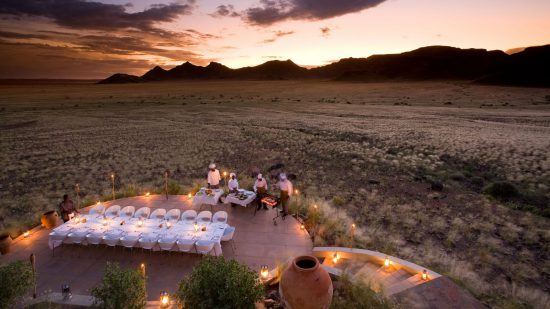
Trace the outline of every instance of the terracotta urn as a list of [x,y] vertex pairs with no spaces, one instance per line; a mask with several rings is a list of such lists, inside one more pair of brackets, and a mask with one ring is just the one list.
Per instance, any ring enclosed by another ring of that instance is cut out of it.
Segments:
[[329,308],[333,294],[333,287],[331,279],[327,271],[321,267],[316,257],[312,256],[299,256],[292,261],[285,270],[282,275],[279,287],[279,292],[285,308],[294,309],[324,309]]
[[45,213],[41,216],[41,222],[43,226],[47,229],[51,229],[57,226],[61,223],[59,216],[56,211],[52,210]]
[[0,234],[0,254],[4,255],[9,253],[10,252],[10,248],[12,241],[12,240],[9,234]]

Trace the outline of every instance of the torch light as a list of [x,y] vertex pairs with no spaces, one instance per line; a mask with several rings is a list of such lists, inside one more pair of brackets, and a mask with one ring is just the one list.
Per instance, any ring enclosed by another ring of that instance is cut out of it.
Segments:
[[144,263],[141,263],[140,266],[140,270],[142,274],[143,277],[145,277],[146,273],[146,268]]

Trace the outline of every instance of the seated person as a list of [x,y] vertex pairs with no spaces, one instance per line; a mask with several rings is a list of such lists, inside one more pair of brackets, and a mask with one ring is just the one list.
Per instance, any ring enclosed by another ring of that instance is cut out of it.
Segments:
[[230,173],[230,179],[228,183],[228,184],[229,193],[235,193],[237,192],[239,188],[239,184],[235,173]]
[[67,222],[69,219],[69,215],[72,214],[79,213],[77,209],[75,207],[73,202],[66,193],[63,197],[63,200],[59,205],[61,216],[64,222]]

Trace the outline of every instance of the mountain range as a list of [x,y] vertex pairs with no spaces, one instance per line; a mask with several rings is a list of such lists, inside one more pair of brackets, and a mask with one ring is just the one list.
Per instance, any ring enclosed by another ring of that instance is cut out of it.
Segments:
[[484,49],[463,49],[445,46],[429,46],[398,54],[376,55],[365,58],[346,58],[327,65],[308,69],[299,66],[290,60],[282,61],[274,60],[255,66],[232,69],[215,61],[204,67],[187,62],[168,70],[157,66],[140,76],[117,73],[99,82],[104,84],[121,83],[132,83],[175,80],[261,80],[318,79],[369,82],[404,81],[455,80],[471,81],[484,84],[523,86],[550,87],[550,45],[526,48],[522,51],[510,55],[502,51],[488,51]]

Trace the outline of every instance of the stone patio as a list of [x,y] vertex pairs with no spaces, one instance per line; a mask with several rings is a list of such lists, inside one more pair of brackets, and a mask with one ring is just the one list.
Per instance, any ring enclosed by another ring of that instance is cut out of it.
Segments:
[[[0,264],[15,260],[28,260],[31,253],[35,253],[38,278],[38,295],[50,292],[60,292],[62,284],[70,284],[73,294],[90,295],[90,289],[100,283],[106,262],[110,261],[117,262],[123,266],[138,268],[141,263],[146,263],[148,300],[158,300],[160,291],[175,292],[179,281],[192,270],[201,257],[195,254],[188,254],[173,252],[151,252],[138,249],[109,248],[101,246],[64,245],[53,253],[48,246],[48,235],[50,231],[43,228],[35,228],[28,238],[20,237],[13,241],[11,254],[0,256]],[[222,204],[213,207],[213,212],[221,210],[227,211],[229,215],[228,224],[237,228],[234,239],[235,252],[230,244],[222,243],[223,255],[229,259],[234,259],[247,265],[254,270],[258,270],[261,265],[268,265],[270,269],[292,257],[305,254],[311,254],[312,244],[309,236],[305,230],[301,230],[298,222],[289,216],[285,221],[278,219],[278,225],[273,225],[272,218],[276,215],[275,210],[259,211],[254,217],[254,208],[234,207]],[[107,206],[114,205],[126,206],[133,205],[137,209],[143,206],[170,209],[177,208],[182,210],[199,209],[191,206],[190,199],[186,196],[169,196],[167,201],[164,195],[156,195],[120,199],[103,203]],[[202,210],[210,210],[210,206],[204,206]]]

